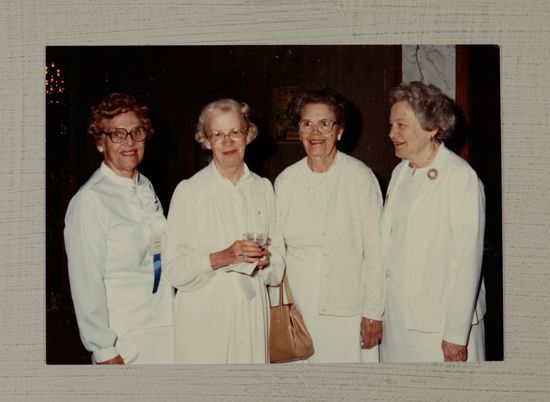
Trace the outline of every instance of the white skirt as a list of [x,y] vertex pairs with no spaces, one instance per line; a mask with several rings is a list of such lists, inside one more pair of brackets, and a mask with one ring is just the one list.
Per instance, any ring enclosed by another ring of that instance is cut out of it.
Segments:
[[324,315],[319,314],[320,264],[305,264],[296,260],[288,259],[287,275],[295,303],[300,311],[313,341],[315,352],[306,362],[313,363],[344,363],[367,362],[379,362],[379,355],[378,346],[369,350],[360,348],[360,329],[361,315],[347,317]]
[[[267,363],[267,342],[268,304],[266,287],[260,279],[233,272],[226,273],[218,271],[204,287],[190,292],[178,292],[176,296],[175,318],[176,328],[176,363],[191,364],[203,363],[214,364]],[[246,280],[254,296],[249,299],[240,280]]]
[[[443,336],[442,332],[423,332],[407,329],[405,325],[406,321],[406,311],[405,307],[407,302],[403,296],[405,292],[400,286],[390,280],[386,280],[386,298],[383,327],[383,336],[380,353],[382,362],[443,362],[442,342]],[[482,319],[478,324],[472,326],[468,343],[468,356],[467,361],[485,361],[485,355],[484,324]]]

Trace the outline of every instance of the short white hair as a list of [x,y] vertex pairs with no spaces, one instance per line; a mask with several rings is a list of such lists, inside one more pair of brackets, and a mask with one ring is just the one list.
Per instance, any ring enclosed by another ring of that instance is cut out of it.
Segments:
[[216,110],[227,111],[235,111],[241,114],[248,127],[247,131],[246,140],[247,144],[256,138],[258,134],[258,130],[256,125],[250,121],[249,116],[250,107],[246,103],[242,102],[242,103],[230,98],[221,98],[204,106],[199,116],[194,137],[196,141],[200,144],[203,149],[208,149],[205,145],[208,140],[207,134],[205,130],[206,121],[211,113]]

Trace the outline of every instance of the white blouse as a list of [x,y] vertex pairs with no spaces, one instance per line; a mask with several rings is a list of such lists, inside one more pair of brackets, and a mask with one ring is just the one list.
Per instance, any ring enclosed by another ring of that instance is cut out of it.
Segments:
[[140,329],[173,325],[173,290],[162,274],[157,292],[153,294],[154,272],[153,257],[149,250],[152,234],[164,234],[166,223],[160,203],[149,180],[139,173],[137,183],[131,179],[118,176],[103,163],[72,199],[66,214],[64,235],[68,262],[71,291],[82,342],[87,350],[92,352],[95,361],[105,361],[121,354],[116,345],[128,334]]
[[[316,224],[322,227],[321,236],[322,254],[318,312],[323,315],[348,316],[357,315],[380,320],[383,312],[383,280],[379,227],[382,204],[381,192],[376,178],[370,169],[362,162],[339,151],[328,172],[320,176],[314,183],[307,161],[307,157],[286,168],[276,179],[275,185],[280,223],[285,239],[288,256],[296,255],[296,260],[300,260],[301,253],[308,253],[307,249],[295,250],[294,243],[304,244],[304,239],[293,240],[293,233],[302,233],[301,226]],[[303,219],[303,212],[311,208],[311,204],[320,202],[326,205],[324,213],[318,216],[318,222],[311,222]],[[317,191],[316,187],[323,187],[323,191]]]
[[166,248],[162,258],[167,264],[167,274],[170,281],[180,291],[192,291],[205,285],[216,273],[211,267],[209,254],[229,247],[235,240],[241,240],[244,232],[265,232],[266,228],[271,239],[269,250],[271,254],[269,267],[258,271],[258,275],[266,285],[279,285],[284,269],[284,247],[281,234],[276,227],[275,199],[272,186],[268,179],[262,178],[251,172],[245,164],[244,173],[236,186],[220,174],[212,161],[209,165],[190,178],[179,183],[174,192],[170,205],[168,223]]

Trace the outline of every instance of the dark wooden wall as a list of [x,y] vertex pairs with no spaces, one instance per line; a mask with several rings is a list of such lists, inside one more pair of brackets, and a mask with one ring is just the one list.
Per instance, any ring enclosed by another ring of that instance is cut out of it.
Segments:
[[[392,155],[390,144],[386,137],[388,109],[386,99],[389,88],[399,82],[401,73],[401,46],[393,46],[162,46],[155,47],[48,47],[47,58],[57,62],[65,76],[66,87],[65,106],[50,107],[58,113],[48,112],[49,121],[47,140],[52,142],[63,141],[62,152],[54,145],[61,160],[51,170],[68,169],[77,188],[98,165],[98,156],[85,136],[88,108],[109,91],[126,91],[136,96],[150,107],[156,135],[148,145],[141,169],[152,180],[163,203],[167,207],[172,190],[179,181],[192,175],[206,163],[206,155],[193,140],[194,126],[201,108],[210,101],[227,96],[246,102],[251,106],[253,119],[260,128],[260,137],[247,150],[247,161],[256,172],[273,180],[282,169],[304,155],[300,143],[274,143],[272,116],[273,88],[287,86],[298,86],[303,89],[328,85],[340,92],[350,101],[353,121],[341,144],[344,149],[369,165],[385,184],[388,180],[392,169],[396,162]],[[66,125],[66,134],[60,138],[56,124],[61,122]]]
[[503,302],[502,211],[501,150],[500,66],[500,49],[496,46],[471,46],[461,45],[456,47],[456,73],[457,91],[456,102],[463,114],[464,126],[458,130],[456,144],[464,143],[462,155],[466,157],[484,184],[486,201],[486,218],[484,251],[482,272],[486,287],[487,313],[485,317],[486,337],[486,352],[489,359],[500,360],[504,359],[503,330]]

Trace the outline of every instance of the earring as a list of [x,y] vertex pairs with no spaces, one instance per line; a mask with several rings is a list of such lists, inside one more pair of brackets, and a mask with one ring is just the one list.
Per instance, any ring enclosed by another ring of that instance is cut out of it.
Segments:
[[102,147],[98,147],[98,151],[101,152],[105,151],[104,150],[104,148]]
[[338,135],[337,138],[338,141],[342,140],[341,139],[341,135]]

